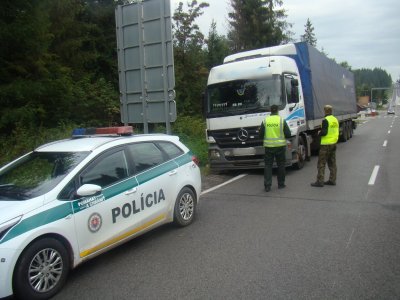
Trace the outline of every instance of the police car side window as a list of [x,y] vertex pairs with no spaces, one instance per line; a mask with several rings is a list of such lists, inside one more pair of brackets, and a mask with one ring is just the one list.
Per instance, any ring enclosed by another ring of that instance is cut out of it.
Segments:
[[108,186],[123,179],[128,177],[128,168],[126,156],[124,151],[120,150],[100,157],[85,171],[80,175],[80,180],[81,184],[95,184],[104,187]]
[[138,173],[158,165],[164,162],[165,160],[164,156],[160,149],[158,149],[154,143],[150,142],[146,142],[142,143],[138,143],[129,145],[128,149],[132,156],[134,163],[136,173]]
[[72,181],[68,183],[60,193],[57,198],[57,199],[62,200],[70,200],[74,198],[76,189],[75,184],[75,180],[72,180]]
[[167,154],[170,159],[176,158],[184,153],[184,151],[174,144],[169,142],[157,142],[158,146]]

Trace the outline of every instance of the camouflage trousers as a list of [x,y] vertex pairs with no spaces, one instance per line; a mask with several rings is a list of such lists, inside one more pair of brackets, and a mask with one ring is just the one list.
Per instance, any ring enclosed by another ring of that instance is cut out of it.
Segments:
[[325,167],[327,163],[330,173],[329,177],[329,181],[336,183],[337,168],[336,163],[336,144],[332,144],[334,145],[321,145],[320,147],[318,161],[317,170],[318,168],[317,181],[319,183],[324,183]]

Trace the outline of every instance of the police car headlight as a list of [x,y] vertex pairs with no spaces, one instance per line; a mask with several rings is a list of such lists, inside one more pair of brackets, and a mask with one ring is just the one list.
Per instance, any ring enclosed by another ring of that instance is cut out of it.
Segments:
[[15,225],[18,224],[22,217],[22,216],[23,215],[19,216],[3,223],[1,224],[0,225],[0,241],[6,233]]

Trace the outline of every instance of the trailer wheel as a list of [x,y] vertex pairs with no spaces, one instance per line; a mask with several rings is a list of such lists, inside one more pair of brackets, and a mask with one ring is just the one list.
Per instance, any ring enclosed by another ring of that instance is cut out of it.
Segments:
[[306,159],[307,159],[307,151],[305,142],[303,137],[299,137],[298,145],[297,150],[297,162],[294,164],[294,168],[298,170],[302,169],[304,167]]

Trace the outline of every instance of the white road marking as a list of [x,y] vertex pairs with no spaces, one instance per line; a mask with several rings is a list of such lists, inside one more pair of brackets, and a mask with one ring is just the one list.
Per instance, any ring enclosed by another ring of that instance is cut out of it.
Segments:
[[374,168],[369,181],[370,182],[367,184],[371,186],[375,184],[376,177],[377,177],[380,166],[378,165],[377,164]]
[[386,147],[387,145],[387,140],[385,140],[383,144],[383,147]]
[[389,134],[392,132],[389,130],[388,133]]
[[248,175],[249,174],[243,174],[239,175],[223,183],[211,188],[206,190],[202,192],[201,191],[201,195],[203,195],[210,192],[215,190],[223,186],[233,182],[242,178]]
[[350,236],[346,245],[346,250],[348,248],[351,242],[353,234],[354,234],[355,230],[354,228],[353,228]]

